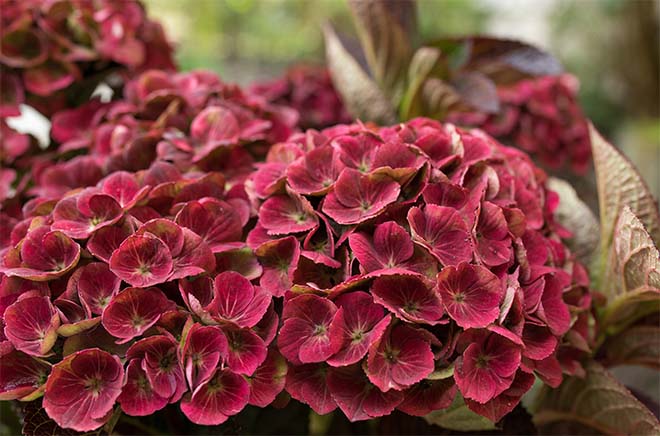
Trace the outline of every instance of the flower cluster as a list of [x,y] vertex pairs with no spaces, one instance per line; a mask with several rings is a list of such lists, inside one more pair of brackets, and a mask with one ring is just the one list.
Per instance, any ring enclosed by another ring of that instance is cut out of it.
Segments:
[[533,383],[534,373],[553,387],[561,383],[562,373],[580,373],[579,359],[588,351],[588,283],[583,270],[560,241],[566,232],[551,219],[557,198],[544,187],[544,176],[522,152],[506,148],[481,132],[468,132],[423,118],[386,128],[353,124],[295,134],[296,112],[246,93],[205,72],[170,74],[149,70],[126,85],[124,100],[104,104],[94,99],[80,108],[60,112],[53,117],[54,155],[32,160],[30,171],[16,184],[3,175],[0,232],[0,400],[41,398],[46,412],[59,426],[85,432],[96,429],[109,420],[115,407],[132,416],[147,416],[175,402],[194,424],[218,425],[250,404],[265,408],[284,390],[321,414],[339,407],[351,421],[381,416],[396,409],[417,416],[448,406],[459,390],[471,409],[496,421],[511,410]]
[[[133,73],[151,68],[174,69],[172,50],[159,23],[149,20],[142,5],[138,1],[88,0],[68,0],[44,2],[40,0],[5,0],[0,11],[0,55],[2,99],[0,115],[4,117],[18,115],[18,104],[26,102],[47,115],[68,106],[67,99],[75,96],[67,95],[66,91],[77,82],[91,78],[99,82],[109,73]],[[88,83],[93,91],[96,83]]]
[[290,68],[283,77],[272,81],[254,84],[250,89],[251,93],[262,96],[270,102],[285,105],[296,109],[300,115],[299,126],[303,129],[316,129],[328,127],[333,125],[352,122],[350,117],[333,85],[329,72],[327,68],[301,64]]
[[124,413],[135,416],[149,415],[176,401],[193,423],[218,425],[250,404],[266,407],[283,388],[286,364],[272,344],[279,322],[269,289],[256,285],[264,269],[245,242],[246,228],[253,212],[243,182],[270,143],[288,138],[296,121],[296,112],[246,95],[236,86],[226,85],[210,72],[171,74],[155,70],[144,73],[126,85],[126,99],[104,104],[95,99],[80,107],[59,112],[52,117],[52,136],[57,144],[50,155],[35,157],[18,185],[15,172],[2,174],[0,224],[0,399],[36,399],[43,395],[43,409],[59,426],[87,432],[105,424],[117,402]]
[[44,192],[66,191],[58,197],[39,197],[24,206],[21,221],[4,216],[2,227],[0,310],[2,315],[0,399],[32,399],[42,395],[45,412],[61,426],[81,431],[93,430],[104,424],[117,401],[125,414],[140,416],[151,414],[171,403],[180,402],[182,411],[196,424],[219,424],[249,404],[264,406],[271,402],[283,387],[285,367],[275,348],[268,347],[274,338],[278,321],[269,290],[251,283],[262,275],[262,267],[243,241],[243,233],[250,216],[250,206],[242,188],[226,189],[227,182],[220,172],[182,173],[172,164],[162,161],[153,163],[148,169],[135,172],[115,171],[93,184],[93,160],[75,164],[85,166],[74,171],[60,170],[59,177],[44,179],[51,182],[67,175],[89,186],[68,191],[60,185],[44,186]]
[[246,95],[236,86],[223,83],[214,73],[200,72],[169,74],[159,70],[149,70],[126,84],[124,99],[106,103],[93,99],[77,108],[60,111],[53,115],[51,135],[55,144],[49,153],[29,153],[30,147],[36,147],[30,137],[8,130],[3,145],[8,152],[2,156],[9,164],[0,177],[0,199],[6,214],[10,202],[16,206],[12,215],[18,217],[26,195],[38,197],[33,202],[57,199],[70,190],[95,185],[104,175],[117,171],[135,171],[147,169],[156,160],[170,162],[183,173],[191,169],[208,172],[221,171],[229,184],[234,185],[249,175],[254,161],[264,155],[268,144],[285,139],[293,132],[297,121],[297,113],[289,108],[268,103],[260,98]]
[[560,76],[544,76],[539,78],[520,81],[513,86],[501,87],[498,91],[501,107],[497,114],[474,113],[454,113],[448,118],[451,122],[480,128],[497,138],[515,145],[537,157],[545,164],[552,168],[557,168],[569,163],[574,171],[585,172],[590,160],[591,152],[588,132],[587,121],[577,101],[577,80],[568,74]]
[[588,349],[588,280],[582,266],[574,260],[559,238],[567,233],[551,219],[558,198],[544,187],[545,176],[524,153],[503,146],[479,131],[468,132],[424,118],[392,127],[378,128],[361,125],[340,125],[321,131],[295,135],[287,142],[275,145],[247,183],[250,196],[258,205],[258,220],[246,239],[264,268],[259,284],[284,300],[277,346],[290,365],[285,386],[289,394],[322,415],[338,407],[351,421],[387,415],[395,409],[418,416],[449,406],[458,390],[471,410],[496,421],[515,407],[524,393],[530,389],[536,375],[553,387],[561,382],[563,372],[574,374],[582,370],[578,361]]

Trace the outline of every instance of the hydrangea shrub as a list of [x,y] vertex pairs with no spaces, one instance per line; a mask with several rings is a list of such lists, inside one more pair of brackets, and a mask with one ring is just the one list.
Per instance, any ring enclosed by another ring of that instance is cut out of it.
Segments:
[[[179,408],[189,432],[250,416],[248,408],[282,407],[292,398],[318,413],[358,421],[411,415],[452,430],[491,430],[516,408],[538,380],[535,405],[530,409],[536,428],[548,433],[569,433],[570,422],[614,434],[658,434],[660,427],[655,416],[603,367],[631,363],[657,367],[657,303],[660,298],[657,204],[634,168],[583,119],[570,76],[554,74],[554,59],[526,44],[485,38],[441,39],[446,54],[454,48],[468,49],[463,66],[437,70],[439,47],[420,47],[411,60],[409,82],[402,78],[403,69],[376,62],[386,52],[392,62],[408,59],[407,34],[415,27],[406,3],[350,2],[366,31],[361,37],[373,51],[368,57],[379,86],[401,100],[400,116],[426,111],[479,129],[470,130],[424,117],[384,126],[349,120],[324,68],[295,67],[282,79],[243,90],[206,71],[171,73],[170,51],[159,25],[146,19],[140,3],[103,1],[9,2],[2,9],[0,62],[11,66],[2,78],[0,200],[0,401],[23,400],[24,434],[111,432],[122,414],[134,417],[160,416]],[[577,171],[585,167],[592,146],[600,199],[600,252],[579,246],[587,230],[597,233],[598,223],[567,184],[549,178],[523,151],[505,146],[492,136],[514,142],[553,165],[563,164],[565,155]],[[328,27],[326,35],[334,84],[347,90],[337,65],[347,68],[360,86],[346,104],[394,120],[394,109],[344,53]],[[61,98],[72,89],[59,68],[76,77],[118,68],[125,80],[121,97],[109,102],[93,99],[68,107]],[[24,100],[50,115],[52,145],[41,151],[31,137],[13,132],[4,121]],[[400,37],[391,51],[381,49],[392,41],[374,36],[378,21]],[[594,288],[577,255],[596,264]],[[519,78],[495,89],[499,73]],[[566,401],[588,393],[589,402]]]
[[537,376],[552,386],[560,385],[563,373],[582,373],[579,360],[590,340],[588,329],[590,298],[586,273],[560,240],[567,232],[551,218],[558,198],[545,188],[545,175],[521,152],[503,146],[487,135],[422,118],[395,126],[380,128],[360,124],[335,126],[324,131],[295,135],[287,142],[275,145],[248,182],[251,198],[260,204],[258,220],[246,239],[259,258],[269,258],[277,246],[277,261],[264,264],[263,287],[266,268],[278,275],[276,295],[284,295],[283,321],[276,344],[290,366],[285,387],[291,396],[322,414],[338,408],[352,421],[388,415],[396,408],[420,416],[449,406],[458,390],[473,411],[496,421],[512,410]]
[[[283,390],[321,414],[339,408],[352,421],[387,415],[397,408],[415,416],[449,406],[459,390],[470,408],[496,422],[516,405],[536,374],[555,387],[564,373],[580,372],[578,338],[587,343],[588,280],[561,241],[562,228],[551,219],[556,199],[544,186],[545,176],[521,153],[503,146],[482,133],[464,131],[423,118],[385,129],[356,124],[297,134],[272,146],[254,173],[242,172],[238,165],[214,168],[208,154],[253,153],[268,135],[279,134],[270,112],[205,74],[193,73],[165,77],[152,71],[129,83],[127,100],[102,106],[95,102],[75,111],[100,110],[89,125],[61,123],[74,128],[59,147],[73,147],[87,153],[44,169],[28,192],[33,196],[17,216],[5,216],[7,238],[2,249],[3,351],[3,399],[43,397],[45,412],[62,427],[88,432],[106,423],[116,403],[126,415],[147,416],[174,402],[193,423],[215,426],[250,404],[265,407]],[[73,415],[58,386],[66,386],[81,407]],[[130,159],[130,147],[152,150],[152,160]]]

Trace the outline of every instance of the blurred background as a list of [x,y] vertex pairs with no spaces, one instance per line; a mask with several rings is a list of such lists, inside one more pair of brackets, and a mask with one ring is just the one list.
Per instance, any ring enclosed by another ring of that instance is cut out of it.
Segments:
[[[424,39],[442,35],[487,34],[520,39],[533,43],[553,53],[581,82],[580,97],[585,111],[599,129],[620,147],[640,169],[656,195],[660,195],[660,38],[660,1],[654,0],[419,0],[419,19]],[[351,20],[344,0],[146,0],[150,15],[161,21],[178,49],[178,60],[183,70],[204,68],[216,71],[227,81],[244,84],[277,76],[294,62],[323,62],[324,51],[320,25],[330,19],[341,32],[353,33]]]

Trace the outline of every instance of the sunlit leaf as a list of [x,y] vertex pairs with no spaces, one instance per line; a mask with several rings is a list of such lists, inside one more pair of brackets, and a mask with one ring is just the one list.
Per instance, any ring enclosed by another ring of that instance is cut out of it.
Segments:
[[624,206],[621,212],[615,228],[608,266],[606,273],[613,275],[606,281],[610,296],[636,290],[645,287],[656,288],[660,290],[660,254],[650,235],[643,224],[628,206]]
[[608,372],[596,362],[591,362],[586,368],[587,372],[584,378],[572,377],[566,378],[560,387],[556,389],[544,387],[535,408],[534,421],[541,434],[592,434],[596,433],[610,435],[632,434],[637,435],[656,435],[660,433],[660,424],[654,415]]
[[589,264],[592,255],[598,244],[599,224],[597,219],[591,210],[578,196],[574,188],[567,182],[561,179],[550,177],[547,183],[548,188],[558,194],[560,200],[559,205],[555,212],[555,217],[562,226],[566,228],[572,233],[572,237],[565,242],[571,250],[582,263]]
[[329,25],[324,28],[327,62],[335,86],[341,95],[344,103],[352,115],[364,121],[372,121],[387,124],[395,122],[396,116],[393,106],[377,85],[362,68],[358,62],[348,51],[333,29]]
[[632,212],[642,223],[653,240],[657,243],[660,239],[660,215],[657,204],[646,184],[631,163],[613,146],[609,143],[596,131],[594,127],[590,125],[590,132],[594,163],[597,181],[600,210],[601,232],[601,246],[604,255],[608,253],[614,236],[614,228],[618,217],[623,206],[628,206]]

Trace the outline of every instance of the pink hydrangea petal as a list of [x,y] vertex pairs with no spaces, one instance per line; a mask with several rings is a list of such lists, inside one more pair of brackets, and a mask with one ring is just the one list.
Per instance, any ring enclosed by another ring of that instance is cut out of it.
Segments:
[[324,361],[342,347],[342,338],[330,335],[329,329],[337,308],[331,301],[311,294],[306,294],[287,301],[283,310],[283,324],[278,339],[278,346],[282,354],[290,361],[294,363],[310,363]]
[[199,324],[194,324],[189,330],[183,343],[182,355],[182,359],[188,384],[194,389],[209,378],[222,358],[226,356],[228,351],[227,339],[220,328],[215,326],[203,326]]
[[185,396],[181,403],[181,409],[184,413],[193,423],[203,425],[217,425],[227,420],[229,416],[234,415],[239,412],[247,405],[250,393],[248,382],[241,376],[227,369],[223,370],[218,369],[209,379],[196,388],[191,397]]
[[308,405],[318,414],[326,414],[336,409],[337,405],[331,395],[326,382],[328,368],[326,365],[317,363],[291,366],[287,374],[286,381],[286,391],[295,399]]
[[219,274],[214,281],[214,298],[209,309],[212,314],[223,320],[232,322],[236,324],[240,327],[252,327],[258,323],[265,313],[269,306],[272,297],[270,293],[259,288],[255,289],[248,279],[235,272],[231,271]]
[[129,362],[126,371],[127,379],[126,383],[123,387],[120,396],[116,399],[120,405],[123,412],[131,416],[148,416],[165,407],[168,403],[168,399],[160,396],[154,392],[144,371],[140,367],[140,359],[134,359]]
[[349,236],[349,244],[363,269],[368,272],[386,268],[391,268],[402,265],[413,256],[414,248],[410,235],[400,226],[393,221],[389,221],[378,225],[372,239],[361,233],[354,233]]
[[296,197],[285,195],[277,195],[269,198],[262,204],[259,213],[259,220],[262,226],[267,229],[268,234],[273,235],[284,235],[306,231],[308,231],[318,225],[318,219],[311,205],[307,200],[302,197]]
[[500,335],[494,334],[483,334],[476,337],[474,342],[470,343],[464,351],[462,356],[458,358],[455,364],[454,378],[460,391],[466,399],[471,399],[481,404],[485,403],[499,395],[511,386],[516,372],[521,362],[520,348]]
[[399,184],[387,176],[382,174],[362,175],[359,171],[351,169],[344,169],[340,175],[334,187],[333,191],[329,193],[323,204],[322,211],[339,224],[354,224],[362,222],[377,215],[387,206],[396,201],[400,192]]
[[341,349],[326,361],[332,366],[346,366],[360,361],[367,353],[370,346],[381,338],[390,321],[390,317],[385,315],[382,308],[375,304],[371,296],[365,292],[359,291],[341,295],[337,298],[336,303],[340,308],[334,317],[330,326],[330,336],[343,337]]
[[4,333],[15,348],[27,354],[35,356],[45,356],[54,345],[57,338],[57,330],[60,325],[60,317],[48,297],[34,296],[20,299],[5,309],[3,319],[5,326]]
[[403,399],[403,393],[393,390],[383,392],[370,383],[359,364],[350,366],[330,369],[327,379],[327,384],[333,398],[342,411],[351,422],[369,419],[390,414]]
[[469,399],[465,400],[467,406],[473,411],[489,419],[494,422],[500,421],[504,416],[512,411],[519,403],[522,397],[533,385],[535,378],[533,374],[527,373],[519,370],[516,375],[512,384],[509,388],[494,398],[483,404]]
[[121,280],[111,271],[106,263],[100,262],[94,262],[80,268],[80,273],[77,284],[78,295],[82,303],[87,306],[92,313],[100,315],[111,299],[119,291]]
[[467,226],[455,209],[443,206],[438,206],[430,204],[425,207],[423,211],[416,207],[411,209],[408,214],[408,220],[414,240],[419,242],[429,249],[432,254],[444,265],[456,265],[461,262],[472,260],[472,249]]
[[223,327],[223,331],[227,339],[228,349],[225,359],[227,366],[236,373],[246,375],[252,375],[265,359],[267,354],[267,349],[262,339],[250,329],[240,328],[227,325]]
[[46,384],[43,405],[49,417],[53,419],[59,426],[83,432],[95,430],[103,425],[109,417],[109,413],[121,392],[124,376],[124,370],[118,357],[93,347],[70,355],[53,367]]
[[172,274],[167,279],[172,280],[205,273],[210,273],[214,271],[216,266],[216,260],[211,250],[201,237],[186,228],[183,228],[183,244],[180,252],[173,260]]
[[452,378],[448,379],[432,380],[425,380],[416,384],[404,392],[404,399],[396,408],[412,416],[424,416],[434,411],[448,408],[452,403],[458,390]]
[[38,389],[50,370],[50,366],[42,361],[34,359],[28,355],[20,351],[11,349],[0,352],[0,401],[4,401],[18,399],[25,397],[33,393]]
[[167,299],[164,293],[156,288],[126,288],[113,298],[103,312],[102,323],[105,329],[113,336],[125,341],[142,334],[150,327],[154,325],[165,311],[174,308],[174,303]]
[[[54,277],[61,276],[73,268],[77,263],[80,256],[80,246],[61,232],[57,231],[49,231],[43,227],[30,231],[24,240],[21,246],[20,252],[23,263],[29,268],[33,269],[38,277],[30,277],[31,280],[39,279],[44,280]],[[44,271],[43,275],[37,273],[37,271]],[[9,272],[8,275],[15,275]],[[21,274],[14,274],[21,276]]]
[[112,254],[109,260],[110,269],[119,277],[133,286],[146,287],[165,282],[171,274],[173,263],[172,257],[167,246],[161,239],[148,233],[137,235],[128,236]]
[[188,202],[178,213],[175,219],[176,223],[191,230],[200,236],[209,246],[214,253],[222,251],[227,247],[229,242],[240,241],[242,233],[242,226],[240,217],[238,213],[230,204],[223,201],[212,199],[205,199],[203,200]]
[[407,326],[401,325],[395,327],[383,336],[380,341],[370,348],[367,363],[367,375],[370,381],[385,393],[391,389],[401,390],[427,377],[434,369],[434,358],[429,342],[420,336],[419,332]]
[[87,248],[95,257],[108,263],[113,253],[132,232],[126,225],[113,225],[115,226],[104,227],[93,234],[87,242]]
[[275,349],[270,349],[265,360],[248,379],[250,386],[250,393],[249,404],[259,407],[265,407],[272,403],[280,392],[284,389],[287,373],[287,365],[285,360]]
[[386,276],[377,278],[372,285],[371,291],[375,301],[386,308],[399,318],[405,321],[415,323],[436,324],[444,313],[443,307],[439,296],[434,289],[430,288],[417,276]]
[[320,194],[328,190],[335,182],[344,166],[340,160],[332,147],[328,145],[314,149],[305,155],[305,157],[289,165],[286,172],[287,180],[292,189],[299,194],[312,195]]
[[472,328],[485,327],[496,319],[499,314],[499,304],[504,295],[504,289],[499,279],[491,272],[483,266],[461,263],[457,268],[449,266],[444,268],[438,276],[438,289],[445,309],[451,318],[460,326],[464,328]]
[[293,274],[298,264],[300,257],[300,246],[298,241],[295,237],[291,236],[286,238],[280,239],[262,244],[254,251],[263,267],[263,274],[259,282],[260,286],[275,296],[281,296],[292,287]]

